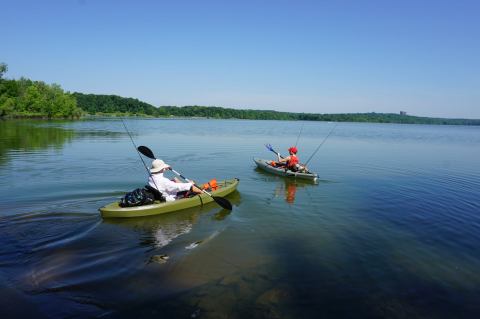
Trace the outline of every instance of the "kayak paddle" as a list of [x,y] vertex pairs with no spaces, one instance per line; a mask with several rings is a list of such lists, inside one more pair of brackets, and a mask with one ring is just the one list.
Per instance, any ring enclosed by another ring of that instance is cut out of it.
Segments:
[[[275,150],[273,148],[271,145],[272,144],[265,144],[265,147],[269,150],[277,155],[281,158],[283,159],[284,157],[279,153]],[[306,163],[302,165],[303,164],[298,163],[301,165],[305,168],[306,168]]]
[[269,150],[277,155],[281,158],[285,158],[284,157],[280,155],[280,153],[273,149],[274,148],[270,145],[272,144],[265,144],[265,147]]
[[[198,186],[194,183],[172,168],[170,168],[171,171],[186,181],[189,182],[193,183],[193,185],[209,196],[219,205],[225,209],[230,210],[232,210],[232,205],[227,199],[220,197],[211,195],[210,193]],[[156,159],[155,155],[153,153],[148,147],[144,146],[140,146],[136,149],[145,156],[152,159]]]
[[147,157],[151,159],[156,159],[156,158],[153,153],[148,147],[144,146],[140,146],[137,148],[140,153]]

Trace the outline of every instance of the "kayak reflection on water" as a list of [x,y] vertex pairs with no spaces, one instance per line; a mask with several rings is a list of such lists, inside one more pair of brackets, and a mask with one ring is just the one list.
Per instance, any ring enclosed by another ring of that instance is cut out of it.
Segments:
[[285,200],[288,204],[293,204],[295,201],[297,190],[298,188],[302,188],[307,187],[312,185],[316,185],[316,183],[301,182],[298,180],[287,179],[283,179],[283,181],[279,183],[275,189],[274,194],[275,197],[279,197],[283,195],[283,196]]
[[[212,202],[205,205],[182,210],[170,213],[151,216],[131,218],[108,218],[103,220],[103,223],[112,224],[133,230],[139,236],[140,245],[156,249],[160,249],[170,245],[180,237],[183,237],[193,231],[194,227],[203,216],[214,221],[224,221],[231,211],[220,208]],[[208,237],[211,232],[218,230],[218,223],[203,223],[203,229],[198,232],[200,233],[204,231],[207,233],[199,236]],[[241,197],[239,192],[235,191],[229,197],[232,203],[236,205],[240,205]],[[181,239],[179,245],[183,247],[186,244]]]
[[296,187],[295,183],[291,183],[287,185],[286,184],[285,197],[286,201],[291,204],[294,202],[295,198],[296,191]]
[[191,232],[194,224],[197,223],[202,210],[196,209],[189,209],[180,212],[169,214],[158,215],[147,217],[128,218],[104,219],[103,223],[113,224],[128,228],[139,234],[140,245],[155,248],[161,248],[169,244],[171,241],[180,236]]

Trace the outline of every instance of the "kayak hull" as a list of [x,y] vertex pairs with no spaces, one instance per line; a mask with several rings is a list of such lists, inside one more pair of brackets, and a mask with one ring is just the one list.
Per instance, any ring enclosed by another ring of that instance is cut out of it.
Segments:
[[257,167],[267,172],[277,175],[286,177],[290,177],[298,179],[308,180],[313,181],[317,181],[318,177],[318,174],[314,173],[305,173],[295,172],[281,168],[274,167],[270,165],[269,164],[270,161],[262,159],[254,158],[254,162],[256,163]]
[[[167,213],[203,205],[214,201],[209,195],[203,193],[193,197],[181,199],[170,202],[160,202],[156,201],[154,204],[131,207],[120,207],[118,201],[99,208],[102,218],[127,218],[149,216]],[[215,196],[223,197],[235,191],[240,180],[236,178],[229,180],[225,180],[217,183],[219,188],[216,190],[209,193]]]

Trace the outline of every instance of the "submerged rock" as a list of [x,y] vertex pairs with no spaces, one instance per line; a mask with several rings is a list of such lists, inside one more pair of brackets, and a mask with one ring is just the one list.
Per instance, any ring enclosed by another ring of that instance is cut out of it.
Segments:
[[161,255],[155,255],[150,258],[150,262],[162,263],[166,263],[168,261],[169,257],[169,256],[163,254]]
[[288,290],[279,288],[274,288],[265,292],[258,297],[256,302],[259,304],[263,305],[270,304],[280,304],[286,302],[290,296]]
[[200,309],[196,309],[191,315],[191,318],[196,318],[200,316]]

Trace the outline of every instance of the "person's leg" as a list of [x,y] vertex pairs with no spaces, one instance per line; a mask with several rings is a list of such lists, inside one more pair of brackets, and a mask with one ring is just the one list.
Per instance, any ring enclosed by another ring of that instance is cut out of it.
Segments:
[[184,198],[188,197],[189,191],[179,191],[181,192],[177,192],[176,197],[178,199]]
[[178,198],[186,198],[194,196],[198,194],[204,193],[203,192],[203,191],[195,186],[193,184],[191,188],[191,189],[187,191],[182,191],[177,193],[176,196]]

